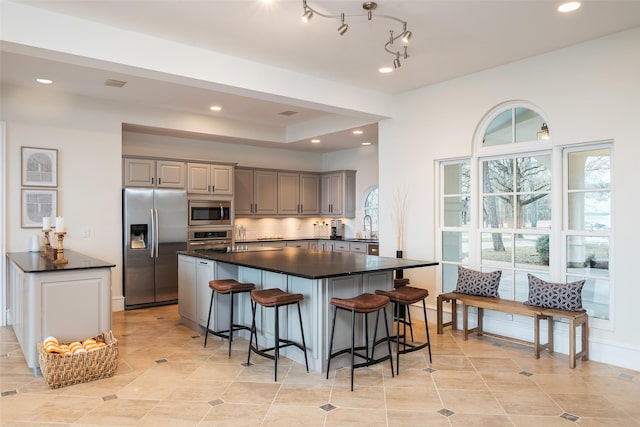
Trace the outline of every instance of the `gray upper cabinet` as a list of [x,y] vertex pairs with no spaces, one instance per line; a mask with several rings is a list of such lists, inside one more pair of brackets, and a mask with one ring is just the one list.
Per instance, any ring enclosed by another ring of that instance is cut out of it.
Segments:
[[321,180],[321,214],[326,216],[343,217],[351,218],[355,217],[355,199],[356,195],[355,180],[355,171],[336,171],[323,174]]
[[185,163],[177,161],[149,159],[141,158],[125,158],[123,167],[124,179],[124,187],[141,187],[174,188],[185,188]]
[[319,175],[315,174],[288,172],[278,172],[278,214],[291,216],[298,215],[315,215],[319,214],[319,201],[320,179]]
[[199,163],[187,163],[188,179],[188,193],[200,194],[223,195],[233,195],[233,166],[227,165]]
[[277,183],[278,175],[276,171],[235,168],[235,185],[234,204],[236,216],[273,216],[278,214],[278,204]]

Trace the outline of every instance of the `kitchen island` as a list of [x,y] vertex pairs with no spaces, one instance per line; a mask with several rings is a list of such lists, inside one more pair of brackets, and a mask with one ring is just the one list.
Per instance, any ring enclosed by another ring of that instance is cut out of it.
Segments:
[[[179,310],[183,323],[201,332],[206,324],[211,293],[207,283],[213,279],[234,279],[255,284],[257,289],[278,288],[288,292],[300,293],[304,295],[301,307],[310,370],[325,371],[333,307],[329,304],[332,297],[349,298],[365,292],[373,293],[378,289],[387,290],[393,288],[393,271],[433,266],[438,262],[402,259],[374,256],[356,253],[330,252],[291,248],[277,248],[261,247],[252,250],[228,253],[215,251],[180,252],[178,264],[179,276]],[[211,329],[228,329],[229,295],[215,295]],[[259,309],[256,322],[259,333],[260,346],[273,346],[273,313]],[[281,335],[301,343],[296,309],[292,306],[280,320]],[[335,348],[350,346],[351,319],[347,312],[339,311],[336,326]],[[237,295],[234,323],[251,325],[251,315],[249,295]],[[284,349],[283,354],[300,363],[304,362],[303,355],[298,351]],[[364,321],[357,323],[357,333],[362,343],[365,336]],[[337,368],[349,362],[346,358],[332,362],[332,367]],[[373,338],[374,318],[369,323],[369,339]]]
[[64,254],[68,264],[56,264],[41,252],[7,253],[8,267],[7,323],[12,326],[25,357],[28,366],[37,373],[38,365],[37,343],[49,336],[54,336],[62,342],[67,342],[84,339],[111,329],[111,268],[116,265],[69,250],[65,250]]

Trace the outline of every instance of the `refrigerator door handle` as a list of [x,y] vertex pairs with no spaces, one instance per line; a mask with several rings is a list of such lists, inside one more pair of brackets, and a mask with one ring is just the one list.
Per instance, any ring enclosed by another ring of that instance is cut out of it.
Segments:
[[155,218],[154,209],[150,209],[151,219],[151,229],[149,234],[151,239],[150,245],[150,257],[153,258],[155,257],[156,234],[156,223]]
[[159,224],[158,209],[154,209],[155,213],[155,257],[158,258],[159,254]]

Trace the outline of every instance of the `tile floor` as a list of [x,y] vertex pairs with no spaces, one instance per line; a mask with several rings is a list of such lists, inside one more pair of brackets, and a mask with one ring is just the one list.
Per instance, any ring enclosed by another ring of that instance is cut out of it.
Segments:
[[569,370],[567,356],[560,354],[544,354],[539,361],[532,358],[530,348],[487,337],[474,337],[465,343],[457,332],[438,335],[431,330],[433,363],[421,351],[401,356],[401,374],[392,379],[387,364],[356,370],[355,391],[349,392],[349,370],[343,369],[333,372],[328,381],[320,373],[308,373],[298,364],[282,359],[278,383],[273,382],[273,361],[253,355],[254,366],[244,368],[247,340],[235,340],[232,358],[228,360],[226,343],[213,336],[204,350],[202,336],[180,324],[176,305],[113,313],[113,330],[119,344],[119,365],[112,378],[51,390],[41,377],[34,377],[26,365],[11,328],[0,328],[0,426],[87,426],[91,425],[134,426],[444,426],[640,426],[640,373],[591,361],[578,363],[577,369]]

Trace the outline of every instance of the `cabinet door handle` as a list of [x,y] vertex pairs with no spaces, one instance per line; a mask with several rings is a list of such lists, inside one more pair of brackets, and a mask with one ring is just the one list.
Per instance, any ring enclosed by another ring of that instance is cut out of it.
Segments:
[[215,185],[212,185],[211,188],[211,192],[215,192]]
[[158,181],[158,185],[161,185],[161,179],[159,176]]
[[300,213],[304,212],[303,211],[303,206],[304,205],[300,204]]
[[154,179],[152,176],[151,181],[152,186],[154,183]]

